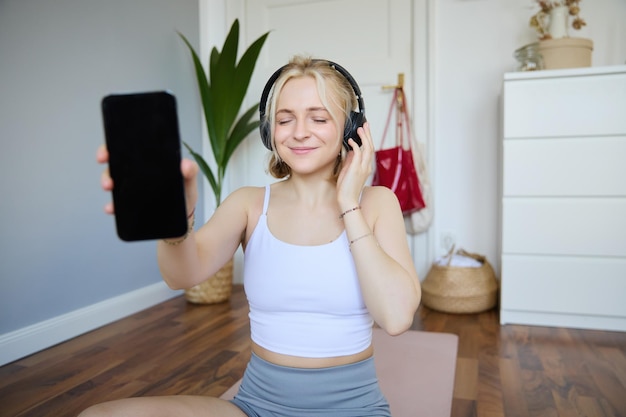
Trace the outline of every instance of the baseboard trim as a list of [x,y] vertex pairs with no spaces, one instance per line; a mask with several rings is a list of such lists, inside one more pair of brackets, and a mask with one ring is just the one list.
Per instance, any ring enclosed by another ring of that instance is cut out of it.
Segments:
[[20,329],[0,335],[0,366],[1,366],[103,326],[172,298],[181,294],[181,291],[171,291],[163,281],[103,301]]
[[597,316],[576,314],[563,314],[543,312],[536,312],[500,309],[500,325],[515,324],[535,326],[558,327],[594,330],[626,332],[626,317]]

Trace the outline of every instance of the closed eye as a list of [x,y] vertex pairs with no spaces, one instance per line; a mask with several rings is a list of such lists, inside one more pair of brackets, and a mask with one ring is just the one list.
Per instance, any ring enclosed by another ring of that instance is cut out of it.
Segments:
[[328,122],[329,120],[329,115],[328,111],[324,108],[310,108],[312,109],[308,109],[309,113],[309,116],[314,123],[320,124],[324,124]]
[[282,117],[277,119],[276,121],[278,125],[285,125],[294,120],[294,118],[290,116],[291,117]]

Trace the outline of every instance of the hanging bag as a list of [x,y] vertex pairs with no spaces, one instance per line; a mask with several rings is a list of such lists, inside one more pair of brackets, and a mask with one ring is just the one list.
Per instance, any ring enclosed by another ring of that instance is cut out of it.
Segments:
[[425,153],[424,144],[416,140],[414,135],[410,135],[410,139],[412,144],[413,157],[419,180],[420,189],[425,203],[425,207],[408,215],[404,216],[405,226],[407,233],[412,235],[416,235],[427,231],[432,223],[434,214],[432,188],[424,155]]
[[[381,143],[380,150],[375,152],[376,170],[371,184],[385,186],[394,192],[399,201],[402,212],[405,216],[424,208],[425,204],[420,187],[419,180],[414,161],[409,131],[409,124],[403,88],[395,88],[394,93]],[[396,108],[396,145],[384,150],[383,146],[394,110]],[[405,129],[406,134],[408,148],[405,148]]]

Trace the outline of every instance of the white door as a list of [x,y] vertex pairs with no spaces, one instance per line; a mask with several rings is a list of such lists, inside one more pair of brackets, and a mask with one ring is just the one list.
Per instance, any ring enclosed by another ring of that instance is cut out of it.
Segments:
[[[405,73],[405,88],[410,108],[412,104],[415,60],[414,53],[417,47],[413,27],[414,7],[425,7],[426,2],[407,0],[230,0],[225,3],[225,14],[227,23],[239,19],[241,27],[240,51],[264,33],[270,32],[255,71],[246,104],[250,106],[258,101],[266,81],[273,72],[288,61],[292,55],[304,54],[337,62],[351,73],[359,85],[363,94],[367,118],[371,125],[375,144],[379,144],[382,137],[387,114],[392,98],[392,90],[382,86],[398,84],[398,73]],[[267,152],[256,134],[241,146],[229,168],[229,190],[245,185],[264,185],[276,180],[266,174]],[[429,259],[428,252],[427,234],[409,237],[418,271],[423,280]],[[392,135],[386,142],[391,143]]]
[[[370,122],[374,138],[380,138],[383,132],[386,115],[391,96],[391,90],[383,90],[381,86],[396,83],[398,73],[410,74],[412,66],[411,40],[411,0],[242,0],[228,2],[227,11],[228,22],[238,17],[248,44],[267,31],[271,32],[265,45],[250,87],[250,103],[257,101],[268,77],[278,68],[283,65],[295,54],[304,54],[337,62],[351,73],[362,90],[367,117]],[[248,160],[245,165],[251,172],[243,178],[234,178],[259,185],[266,183],[270,178],[258,175],[264,171],[266,159],[262,157],[266,152],[259,141],[247,141]]]

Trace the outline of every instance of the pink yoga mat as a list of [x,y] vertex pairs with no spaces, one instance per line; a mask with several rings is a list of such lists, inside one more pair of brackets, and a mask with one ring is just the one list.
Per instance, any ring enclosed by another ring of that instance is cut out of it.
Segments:
[[[381,389],[388,399],[393,417],[450,417],[451,411],[458,342],[458,338],[455,334],[414,331],[409,331],[399,336],[394,337],[387,335],[382,329],[374,329],[373,338],[375,353],[375,362]],[[240,380],[220,397],[224,399],[230,399],[236,394]]]

